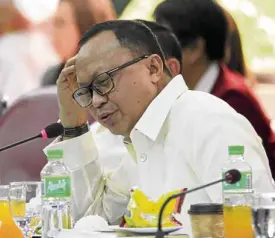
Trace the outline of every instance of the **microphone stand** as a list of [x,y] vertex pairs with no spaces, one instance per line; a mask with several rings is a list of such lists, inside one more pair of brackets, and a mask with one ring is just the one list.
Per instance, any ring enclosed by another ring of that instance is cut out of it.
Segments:
[[176,194],[173,195],[167,198],[161,207],[160,212],[158,218],[158,229],[156,234],[156,238],[164,238],[165,233],[163,232],[162,227],[162,219],[164,210],[168,203],[172,200],[178,197],[183,196],[187,194],[204,188],[217,184],[221,182],[227,181],[227,178],[225,178],[218,180],[201,186],[193,189],[192,189]]
[[16,146],[32,140],[36,139],[41,137],[41,134],[38,134],[38,135],[31,137],[28,138],[17,142],[4,147],[0,148],[0,152]]
[[35,136],[33,136],[23,140],[17,142],[4,147],[0,148],[0,152],[16,146],[27,142],[38,138],[48,139],[56,137],[62,134],[63,134],[64,129],[62,125],[59,123],[54,123],[47,126],[47,127],[43,129],[40,133]]

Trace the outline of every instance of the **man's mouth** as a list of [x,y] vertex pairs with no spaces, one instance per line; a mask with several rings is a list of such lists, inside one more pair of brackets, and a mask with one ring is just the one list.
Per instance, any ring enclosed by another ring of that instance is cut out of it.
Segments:
[[107,122],[111,117],[114,113],[115,112],[111,113],[104,113],[98,116],[99,120],[104,123],[105,122]]

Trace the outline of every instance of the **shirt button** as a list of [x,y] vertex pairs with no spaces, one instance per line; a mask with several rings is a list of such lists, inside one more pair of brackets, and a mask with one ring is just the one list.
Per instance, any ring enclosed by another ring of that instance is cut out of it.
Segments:
[[145,162],[147,160],[147,156],[144,152],[143,154],[141,154],[140,158],[141,162]]

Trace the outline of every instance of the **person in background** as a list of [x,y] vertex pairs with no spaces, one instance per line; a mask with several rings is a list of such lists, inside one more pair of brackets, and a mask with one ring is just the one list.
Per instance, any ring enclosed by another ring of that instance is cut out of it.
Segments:
[[227,18],[228,26],[228,38],[226,44],[226,51],[224,61],[227,67],[232,71],[238,72],[240,74],[244,77],[246,81],[245,81],[248,85],[249,86],[253,88],[257,83],[257,81],[255,77],[249,70],[247,65],[245,61],[242,44],[241,37],[237,24],[233,17],[231,13],[225,9],[224,10],[225,14]]
[[246,80],[244,76],[229,69],[224,63],[226,45],[228,34],[228,25],[226,17],[222,8],[212,0],[166,0],[158,5],[155,11],[156,22],[170,27],[178,38],[182,46],[183,60],[183,69],[182,74],[186,82],[190,89],[207,92],[212,94],[220,98],[226,102],[238,112],[248,119],[260,137],[268,157],[273,177],[275,179],[275,136],[271,128],[271,122],[262,108],[258,100],[250,88],[246,85]]
[[11,1],[0,1],[0,37],[10,32],[14,32],[18,30],[20,31],[28,26],[28,21],[18,10],[14,5],[13,1],[9,0]]
[[117,16],[110,0],[61,0],[58,6],[55,14],[53,20],[52,43],[58,54],[61,59],[61,63],[50,68],[47,71],[44,75],[42,81],[42,86],[49,85],[55,85],[58,77],[60,73],[63,68],[66,61],[77,53],[78,49],[78,42],[83,34],[93,25],[100,22],[116,19]]
[[0,87],[0,92],[7,100],[8,106],[14,102],[20,96],[39,87],[41,78],[46,69],[59,61],[57,56],[49,40],[47,32],[50,23],[49,19],[54,11],[57,4],[55,0],[48,1],[48,0],[33,1],[25,0],[8,0],[4,1],[0,1]]
[[163,51],[165,58],[165,62],[167,65],[172,75],[172,77],[176,77],[182,70],[182,57],[181,46],[177,38],[173,32],[168,28],[157,23],[151,21],[141,20],[139,19],[135,21],[137,21],[142,23],[152,30],[152,31],[156,36],[159,43]]
[[[75,220],[89,214],[102,216],[111,224],[118,224],[126,213],[131,187],[137,187],[153,200],[168,192],[185,188],[191,188],[220,178],[222,165],[228,158],[228,145],[239,144],[246,146],[246,157],[253,170],[253,185],[256,192],[270,192],[274,190],[271,180],[271,174],[266,155],[254,129],[246,119],[221,100],[206,93],[189,90],[180,74],[173,78],[165,62],[165,57],[156,37],[148,27],[137,21],[118,20],[100,23],[95,25],[85,33],[81,40],[79,53],[67,62],[57,81],[58,98],[60,107],[59,117],[64,128],[63,136],[47,147],[45,151],[58,148],[64,150],[64,161],[72,173],[72,186],[74,213]],[[100,163],[100,152],[87,124],[87,113],[91,114],[101,125],[109,130],[112,134],[123,137],[125,145],[129,151],[132,160],[124,160],[116,170],[106,175]],[[187,211],[191,204],[201,202],[222,202],[221,184],[186,196],[181,210],[185,231],[190,234],[191,228]]]

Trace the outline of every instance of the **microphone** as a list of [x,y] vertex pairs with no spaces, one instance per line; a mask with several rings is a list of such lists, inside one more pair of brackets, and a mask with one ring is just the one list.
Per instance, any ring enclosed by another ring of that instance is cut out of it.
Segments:
[[58,123],[54,123],[47,126],[47,127],[42,130],[39,134],[34,136],[17,142],[4,147],[0,148],[0,152],[16,146],[27,142],[38,138],[48,139],[50,138],[54,138],[63,134],[64,129],[62,125],[63,124]]
[[183,191],[183,192],[176,194],[175,194],[171,196],[166,199],[161,207],[158,218],[158,229],[156,234],[156,238],[163,238],[165,234],[162,230],[162,218],[164,210],[168,203],[172,200],[178,197],[184,196],[189,193],[196,192],[194,191],[200,190],[207,187],[226,181],[228,183],[233,184],[241,180],[241,174],[238,170],[234,169],[232,169],[228,171],[225,174],[224,178],[218,180],[204,185],[198,187],[193,189]]

